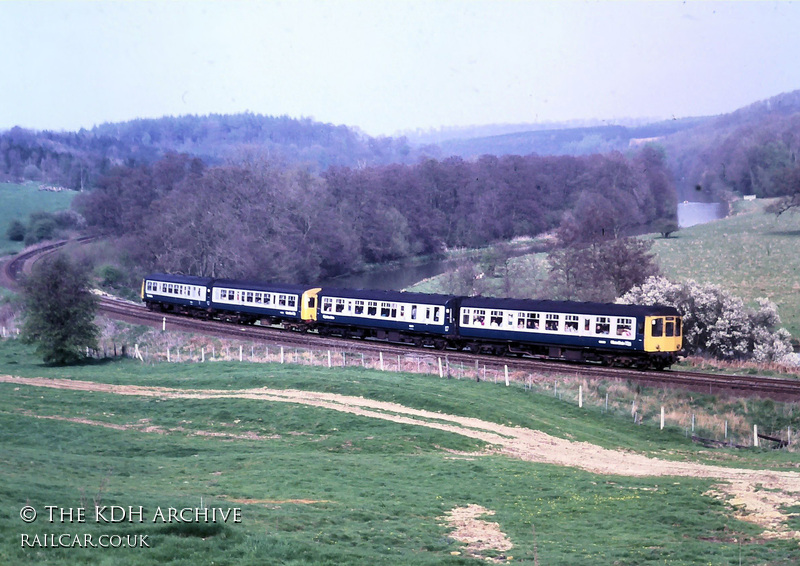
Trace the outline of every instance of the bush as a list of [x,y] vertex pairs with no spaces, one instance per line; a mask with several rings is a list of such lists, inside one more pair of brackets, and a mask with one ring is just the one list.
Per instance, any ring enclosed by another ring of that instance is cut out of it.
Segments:
[[699,284],[692,280],[679,283],[674,283],[662,277],[651,277],[640,286],[633,288],[618,300],[622,303],[649,305],[658,304],[675,306],[683,316],[684,349],[689,353],[708,354],[719,359],[752,359],[763,362],[779,360],[791,352],[790,334],[784,328],[776,329],[780,322],[776,305],[767,299],[758,299],[758,309],[747,308],[741,298],[732,295],[716,284]]
[[17,242],[22,242],[25,238],[26,232],[26,228],[24,224],[18,220],[11,221],[11,223],[7,231],[7,236],[9,240]]

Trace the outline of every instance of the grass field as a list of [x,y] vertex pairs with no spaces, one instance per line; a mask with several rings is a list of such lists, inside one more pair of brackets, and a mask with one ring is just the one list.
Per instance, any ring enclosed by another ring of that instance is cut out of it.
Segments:
[[[241,399],[179,399],[125,396],[0,383],[0,564],[228,564],[478,564],[486,561],[468,558],[465,546],[453,539],[443,516],[454,508],[477,504],[495,513],[484,519],[496,523],[514,546],[506,552],[486,551],[501,563],[556,565],[641,564],[796,564],[800,558],[798,542],[763,539],[757,526],[737,520],[730,507],[705,494],[714,481],[694,478],[601,476],[575,469],[525,462],[499,455],[473,456],[485,444],[452,432],[374,419],[315,407]],[[0,374],[77,379],[111,384],[196,389],[290,388],[352,395],[515,426],[537,428],[558,437],[570,437],[648,454],[690,460],[701,452],[678,430],[660,432],[514,387],[372,370],[232,363],[145,365],[131,360],[60,369],[42,366],[25,346],[7,340],[0,344]],[[146,535],[149,548],[22,548],[21,535],[47,534]],[[48,523],[45,507],[92,508],[93,504],[144,507],[145,522],[101,523]],[[202,507],[241,508],[242,523],[213,524],[152,522],[157,509]],[[723,452],[731,465],[788,468],[797,466],[797,455],[764,451]],[[19,511],[28,504],[40,512],[37,522],[24,524]]]
[[767,297],[778,305],[784,327],[795,337],[800,337],[800,214],[786,213],[778,217],[763,211],[765,201],[747,202],[739,201],[734,209],[734,215],[717,221],[681,230],[671,239],[655,238],[653,248],[666,275],[674,280],[693,279],[699,282],[718,284],[751,303],[758,297]]
[[34,184],[24,184],[0,183],[0,201],[3,205],[0,209],[0,256],[18,252],[24,247],[22,242],[12,242],[7,239],[6,234],[9,226],[14,219],[26,223],[30,213],[38,211],[52,212],[69,208],[76,193],[72,191],[53,192],[39,190],[39,186]]

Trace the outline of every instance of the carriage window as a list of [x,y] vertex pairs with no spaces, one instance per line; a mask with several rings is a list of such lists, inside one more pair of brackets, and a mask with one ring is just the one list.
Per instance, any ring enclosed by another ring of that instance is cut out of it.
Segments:
[[431,316],[431,308],[429,307],[427,307],[425,316],[426,320],[430,320]]
[[546,314],[546,322],[545,329],[549,331],[559,331],[559,321],[560,315],[554,314]]
[[472,323],[475,325],[479,325],[483,326],[485,323],[485,310],[479,309],[474,309],[473,314]]
[[293,309],[296,308],[297,301],[297,297],[293,295],[288,297],[288,306]]
[[375,301],[369,301],[367,304],[367,312],[369,316],[375,316],[377,313],[377,309],[378,303]]
[[665,336],[669,337],[673,337],[675,335],[674,328],[675,324],[674,323],[674,318],[672,317],[667,317],[665,327]]
[[527,313],[527,317],[526,326],[527,329],[535,330],[539,330],[539,313]]
[[267,293],[265,293],[264,296],[263,301],[264,299],[264,304],[267,305],[271,304],[272,300],[272,295]]
[[417,316],[417,305],[412,305],[411,310],[411,318],[412,320],[416,320]]
[[333,301],[334,300],[328,297],[324,297],[326,298],[323,298],[323,304],[322,308],[323,312],[330,312],[332,309]]
[[255,302],[257,303],[261,303],[262,301],[262,293],[260,293],[256,292],[254,296]]
[[596,321],[595,334],[601,334],[606,335],[610,333],[610,319],[607,317],[597,317]]
[[632,319],[628,318],[619,318],[617,321],[616,333],[618,336],[629,337],[633,334],[631,332],[632,326]]
[[500,327],[502,323],[502,319],[503,315],[502,311],[496,311],[492,310],[494,311],[490,311],[490,326]]
[[579,317],[576,315],[565,315],[565,331],[572,333],[577,333],[579,329]]
[[467,325],[469,324],[470,314],[470,309],[462,309],[462,325]]
[[385,303],[381,303],[381,311],[380,316],[383,317],[389,317],[390,315],[390,305],[391,304],[383,302]]
[[348,313],[352,313],[353,311],[353,300],[348,300],[347,303],[347,311]]
[[363,314],[364,310],[364,301],[362,300],[356,300],[355,303],[355,314],[359,315]]
[[254,299],[253,298],[253,293],[251,292],[247,292],[246,297],[246,302],[248,302],[252,303]]
[[279,295],[278,296],[278,302],[279,306],[286,306],[287,295],[281,294]]
[[662,337],[663,333],[664,319],[662,318],[656,318],[652,320],[652,330],[651,335],[654,337]]
[[405,317],[405,305],[400,305],[399,310],[400,308],[400,317],[401,319]]
[[438,322],[439,321],[440,311],[440,307],[435,307],[434,310],[434,321]]
[[397,318],[397,305],[393,303],[391,307],[391,317],[393,318]]
[[344,299],[336,299],[336,303],[335,312],[340,313],[344,311],[345,301]]

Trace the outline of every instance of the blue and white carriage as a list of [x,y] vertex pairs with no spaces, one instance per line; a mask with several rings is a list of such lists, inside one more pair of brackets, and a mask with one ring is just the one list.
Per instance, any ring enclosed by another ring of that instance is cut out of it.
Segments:
[[143,280],[142,289],[142,297],[148,307],[152,310],[172,311],[183,314],[187,314],[208,309],[210,305],[210,298],[213,279],[204,277],[165,274],[157,273],[149,275]]
[[443,347],[448,343],[447,339],[456,336],[456,320],[458,297],[454,296],[377,290],[361,290],[330,288],[323,287],[318,294],[319,299],[317,321],[321,332],[361,338],[372,338],[430,346]]

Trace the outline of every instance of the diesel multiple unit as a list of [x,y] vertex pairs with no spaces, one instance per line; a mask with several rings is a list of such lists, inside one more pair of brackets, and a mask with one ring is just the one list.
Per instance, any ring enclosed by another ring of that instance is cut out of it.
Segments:
[[149,309],[246,324],[257,324],[352,338],[381,340],[443,349],[448,348],[499,355],[513,354],[645,368],[664,369],[676,361],[682,347],[681,316],[674,307],[494,298],[276,284],[153,273],[143,280],[142,297]]

